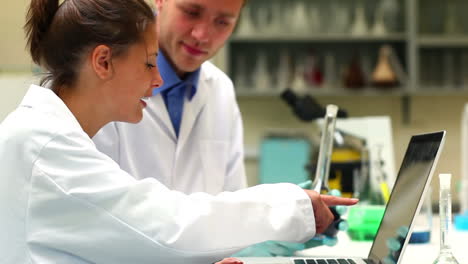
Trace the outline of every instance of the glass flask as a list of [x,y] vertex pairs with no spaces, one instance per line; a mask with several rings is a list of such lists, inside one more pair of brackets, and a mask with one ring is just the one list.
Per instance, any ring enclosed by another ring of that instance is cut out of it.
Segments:
[[450,242],[450,231],[452,223],[451,220],[451,203],[450,186],[451,174],[439,174],[440,185],[439,198],[440,230],[440,251],[439,255],[433,264],[457,264],[459,263],[455,258],[452,253]]

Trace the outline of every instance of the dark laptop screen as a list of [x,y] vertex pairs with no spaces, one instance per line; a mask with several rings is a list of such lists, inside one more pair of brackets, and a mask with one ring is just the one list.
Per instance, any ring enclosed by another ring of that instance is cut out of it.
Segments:
[[[386,210],[370,252],[369,257],[374,263],[385,263],[383,259],[392,254],[396,264],[400,256],[401,250],[389,250],[387,241],[391,238],[397,238],[399,232],[404,234],[404,231],[409,229],[426,186],[429,184],[428,180],[432,178],[433,168],[438,157],[438,153],[441,148],[445,132],[438,132],[434,133],[414,136],[411,139],[406,152],[389,200],[387,205]],[[404,235],[400,240],[401,248],[410,237]]]

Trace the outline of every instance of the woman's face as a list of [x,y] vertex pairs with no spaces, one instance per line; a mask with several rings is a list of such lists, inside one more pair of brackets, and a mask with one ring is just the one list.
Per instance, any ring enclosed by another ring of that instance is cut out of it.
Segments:
[[142,118],[142,111],[146,104],[142,99],[145,97],[150,97],[154,88],[161,86],[163,82],[156,64],[156,60],[158,53],[158,44],[156,23],[148,25],[147,29],[144,33],[143,41],[132,45],[125,54],[112,59],[112,64],[114,71],[114,77],[112,80],[112,104],[114,107],[114,116],[113,120],[135,123],[139,122]]

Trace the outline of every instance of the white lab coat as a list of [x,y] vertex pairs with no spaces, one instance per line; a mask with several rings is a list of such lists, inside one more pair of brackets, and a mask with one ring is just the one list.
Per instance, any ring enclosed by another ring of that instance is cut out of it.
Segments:
[[11,264],[36,263],[46,264],[53,263],[81,264],[86,263],[140,263],[159,263],[163,264],[188,263],[209,263],[229,255],[245,246],[265,240],[304,241],[313,236],[315,231],[313,210],[310,201],[303,190],[292,184],[263,185],[234,192],[224,192],[214,196],[203,193],[188,195],[169,189],[153,178],[137,180],[129,175],[107,156],[99,152],[67,107],[51,90],[32,85],[19,107],[0,124],[0,263]]
[[196,192],[206,192],[212,194],[216,194],[222,191],[234,191],[246,187],[246,181],[243,156],[243,130],[240,112],[236,101],[232,82],[222,71],[208,61],[201,66],[197,92],[190,102],[186,97],[185,99],[179,138],[176,137],[168,112],[161,94],[151,97],[144,112],[142,121],[137,124],[132,124],[121,122],[112,122],[99,131],[93,139],[98,149],[109,156],[120,165],[122,169],[138,179],[153,177],[171,189],[180,191],[188,194]]

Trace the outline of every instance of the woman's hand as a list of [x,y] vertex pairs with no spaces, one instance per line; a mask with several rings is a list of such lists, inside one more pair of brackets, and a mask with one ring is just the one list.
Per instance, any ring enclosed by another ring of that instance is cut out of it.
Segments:
[[214,263],[215,264],[242,264],[244,263],[240,260],[236,258],[232,258],[233,257],[229,258],[226,258],[218,262]]

